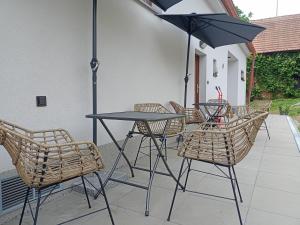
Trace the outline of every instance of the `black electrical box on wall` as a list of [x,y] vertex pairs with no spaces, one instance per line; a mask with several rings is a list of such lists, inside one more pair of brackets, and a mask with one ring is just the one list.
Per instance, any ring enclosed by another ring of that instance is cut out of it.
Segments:
[[37,107],[43,107],[47,106],[47,103],[46,96],[36,96],[36,103]]

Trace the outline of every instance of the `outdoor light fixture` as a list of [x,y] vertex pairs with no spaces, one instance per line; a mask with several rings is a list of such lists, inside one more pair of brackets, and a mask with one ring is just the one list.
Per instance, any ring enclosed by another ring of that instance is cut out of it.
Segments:
[[243,69],[241,72],[241,80],[244,81],[245,81],[245,75]]
[[201,49],[205,49],[207,46],[208,45],[204,42],[200,40],[199,42],[199,46]]
[[216,59],[213,59],[213,77],[217,77],[218,75],[217,61]]

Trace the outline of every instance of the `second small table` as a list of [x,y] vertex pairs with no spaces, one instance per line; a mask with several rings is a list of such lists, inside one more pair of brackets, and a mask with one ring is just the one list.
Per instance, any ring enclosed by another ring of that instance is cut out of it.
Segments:
[[[221,102],[209,102],[205,103],[196,103],[192,105],[199,106],[200,111],[201,109],[200,105],[201,106],[203,106],[205,110],[205,114],[204,112],[201,112],[205,115],[206,113],[208,116],[207,122],[215,122],[215,118],[220,116],[218,114],[224,110],[224,109],[228,104],[229,103]],[[210,109],[213,108],[213,110]]]

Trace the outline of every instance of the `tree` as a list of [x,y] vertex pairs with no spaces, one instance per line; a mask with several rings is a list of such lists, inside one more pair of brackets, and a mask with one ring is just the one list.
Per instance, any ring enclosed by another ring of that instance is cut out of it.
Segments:
[[238,15],[242,21],[249,22],[250,20],[253,15],[253,14],[254,13],[250,12],[247,14],[242,11],[238,6],[235,6],[236,10]]

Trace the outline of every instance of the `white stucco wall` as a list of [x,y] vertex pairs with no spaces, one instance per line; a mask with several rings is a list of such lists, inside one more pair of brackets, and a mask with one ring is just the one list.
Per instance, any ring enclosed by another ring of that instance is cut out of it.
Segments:
[[[0,118],[34,129],[38,129],[62,127],[68,129],[76,139],[91,139],[91,120],[85,118],[86,114],[91,113],[92,108],[91,75],[89,64],[91,57],[91,29],[92,1],[72,0],[1,0],[0,5],[0,25],[1,29],[0,54]],[[99,8],[98,27],[99,31],[98,44],[100,66],[98,74],[98,102],[99,112],[123,111],[132,109],[134,103],[145,102],[159,102],[165,104],[171,99],[183,103],[183,79],[185,71],[186,46],[187,36],[182,31],[153,15],[153,13],[134,0],[99,0]],[[207,90],[206,98],[216,97],[214,86],[219,84],[226,95],[227,50],[243,58],[240,67],[245,68],[245,55],[238,46],[220,48],[215,50],[208,47],[203,51],[207,56],[207,71],[206,80],[210,81]],[[185,0],[173,8],[167,13],[178,12],[197,12],[206,13],[213,12],[212,8],[203,0]],[[130,124],[122,122],[108,123],[118,139],[122,139]],[[0,148],[0,172],[12,168],[7,152]],[[47,95],[48,106],[44,108],[36,108],[34,97],[38,95]],[[193,38],[191,51],[190,72],[194,73],[194,54],[198,46],[198,40]],[[218,78],[212,78],[212,59],[217,58],[220,74]],[[98,137],[101,144],[109,142],[109,138],[100,126]],[[194,102],[193,75],[189,84],[189,106]],[[243,98],[244,87],[242,83],[238,87],[241,92],[240,105],[244,102]]]

